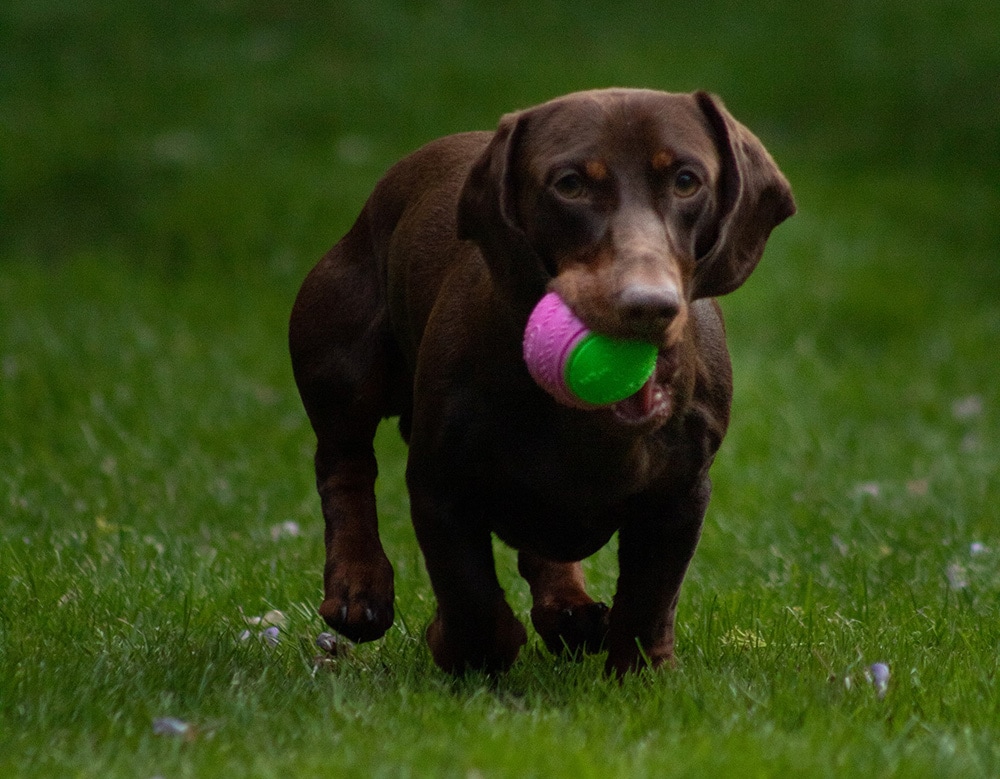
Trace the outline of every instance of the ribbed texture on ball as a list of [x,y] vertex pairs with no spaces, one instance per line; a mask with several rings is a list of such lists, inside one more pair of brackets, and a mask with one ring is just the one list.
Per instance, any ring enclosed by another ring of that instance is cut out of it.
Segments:
[[523,340],[524,358],[530,373],[537,383],[560,402],[571,407],[590,409],[611,405],[636,393],[655,371],[657,351],[655,346],[646,342],[622,340],[591,332],[573,313],[556,292],[549,292],[539,302],[529,318]]
[[588,404],[572,394],[565,383],[565,364],[572,350],[590,331],[572,312],[554,291],[543,296],[529,317],[523,341],[524,358],[530,373],[538,384],[565,405],[581,408],[590,408]]

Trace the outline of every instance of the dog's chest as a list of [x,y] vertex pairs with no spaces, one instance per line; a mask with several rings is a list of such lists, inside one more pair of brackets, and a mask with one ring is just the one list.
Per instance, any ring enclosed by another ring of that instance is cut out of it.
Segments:
[[[615,504],[660,483],[669,470],[670,450],[664,435],[652,434],[634,438],[609,436],[596,425],[568,425],[559,420],[526,420],[524,424],[511,426],[498,441],[495,463],[496,489],[534,495],[545,503],[569,507],[582,514],[600,513]],[[581,412],[570,412],[570,416],[577,416]]]

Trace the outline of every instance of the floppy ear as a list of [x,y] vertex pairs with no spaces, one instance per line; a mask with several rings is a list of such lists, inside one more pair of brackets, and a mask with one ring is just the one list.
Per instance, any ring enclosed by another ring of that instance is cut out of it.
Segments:
[[459,239],[474,241],[479,247],[494,280],[520,303],[536,303],[543,291],[546,280],[545,272],[520,223],[517,199],[519,194],[516,167],[516,159],[532,109],[503,116],[493,137],[471,168],[460,192],[457,207],[457,235]]
[[520,112],[503,116],[493,137],[479,157],[473,164],[460,193],[457,208],[457,231],[459,239],[475,241],[479,243],[490,242],[498,229],[522,233],[516,218],[515,186],[514,181],[514,153],[520,133]]
[[719,212],[718,235],[713,246],[697,260],[694,276],[693,298],[716,297],[735,290],[747,279],[760,260],[772,229],[794,213],[796,209],[789,184],[759,140],[729,114],[719,99],[704,92],[697,92],[694,97],[713,131],[721,162],[718,208]]

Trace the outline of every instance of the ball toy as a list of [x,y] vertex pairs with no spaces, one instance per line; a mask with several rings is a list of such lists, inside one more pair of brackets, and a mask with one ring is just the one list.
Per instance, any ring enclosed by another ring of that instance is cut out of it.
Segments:
[[523,340],[523,353],[529,372],[538,384],[561,403],[576,408],[591,409],[609,406],[635,394],[652,376],[656,365],[657,349],[654,345],[640,341],[619,339],[590,331],[555,292],[548,292],[538,303],[529,317]]

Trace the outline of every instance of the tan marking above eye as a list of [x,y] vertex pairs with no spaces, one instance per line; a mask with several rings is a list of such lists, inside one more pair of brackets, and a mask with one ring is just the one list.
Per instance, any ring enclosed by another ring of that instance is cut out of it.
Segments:
[[668,149],[659,150],[652,158],[651,163],[653,169],[657,171],[663,171],[673,164],[675,157],[674,152]]
[[585,170],[587,174],[592,180],[601,181],[607,178],[608,174],[608,169],[606,164],[600,160],[591,160],[585,163]]

